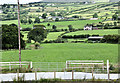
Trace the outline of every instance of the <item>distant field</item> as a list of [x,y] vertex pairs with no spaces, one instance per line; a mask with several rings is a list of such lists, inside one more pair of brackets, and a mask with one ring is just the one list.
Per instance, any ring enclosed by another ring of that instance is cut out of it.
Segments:
[[65,33],[63,32],[50,32],[49,34],[48,32],[47,38],[44,40],[56,40],[60,34]]
[[57,27],[57,29],[68,29],[68,25],[72,25],[74,29],[75,28],[78,28],[83,29],[86,24],[97,23],[101,22],[101,20],[80,20],[76,21],[68,21],[54,22],[49,22],[51,25],[52,26],[47,26],[48,22],[43,23],[40,23],[44,25],[45,25],[47,29],[51,29],[53,24],[54,25],[58,26]]
[[[65,33],[63,32],[50,32],[49,34],[48,32],[47,38],[43,41],[48,40],[56,40],[60,34]],[[24,36],[23,40],[24,39],[25,40],[29,39],[27,37],[29,31],[21,31],[21,32]]]
[[[95,44],[81,43],[65,43],[63,44],[42,44],[40,49],[36,50],[22,50],[22,61],[26,61],[41,62],[65,62],[67,60],[104,60],[105,64],[107,59],[110,60],[110,63],[117,64],[118,58],[118,45],[116,44],[102,44],[98,43],[100,44],[94,43]],[[2,61],[17,61],[19,60],[18,53],[19,53],[18,50],[14,50],[12,51],[3,51],[2,54]]]
[[118,29],[104,29],[106,30],[102,29],[104,30],[91,30],[79,31],[68,33],[64,35],[81,35],[85,34],[96,35],[101,35],[101,36],[105,35],[109,35],[118,34]]
[[[56,25],[57,27],[57,29],[68,29],[68,25],[72,25],[74,29],[75,28],[79,28],[83,29],[85,25],[89,23],[89,24],[94,23],[98,23],[102,21],[103,20],[79,20],[77,21],[67,21],[53,22],[48,22],[40,23],[41,24],[45,25],[47,29],[52,29],[52,25]],[[8,21],[2,21],[1,25],[2,24],[11,24],[12,23],[17,24],[17,20],[12,20]],[[22,29],[23,28],[28,28],[26,27],[32,28],[33,26],[33,24],[21,24]],[[48,23],[50,23],[51,26],[47,26]]]
[[7,21],[1,21],[0,25],[1,24],[13,24],[11,23],[17,24],[18,22],[18,20],[9,20]]

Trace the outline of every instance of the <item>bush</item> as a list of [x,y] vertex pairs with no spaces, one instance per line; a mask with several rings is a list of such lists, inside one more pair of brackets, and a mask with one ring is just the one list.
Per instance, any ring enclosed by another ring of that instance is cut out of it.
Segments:
[[35,45],[35,49],[41,48],[40,47],[40,43],[36,42]]
[[48,23],[47,26],[50,26],[50,23]]
[[119,44],[120,42],[120,35],[105,35],[103,39],[101,40],[102,42],[111,43]]
[[112,65],[110,65],[109,69],[112,70],[114,70],[116,68]]

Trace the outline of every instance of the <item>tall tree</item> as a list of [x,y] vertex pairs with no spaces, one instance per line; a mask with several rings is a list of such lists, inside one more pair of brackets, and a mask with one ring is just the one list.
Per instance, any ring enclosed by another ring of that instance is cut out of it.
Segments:
[[[13,24],[9,25],[3,25],[1,26],[2,30],[2,49],[19,49],[19,45],[18,36],[18,30],[17,25]],[[21,36],[20,37],[21,43],[20,41],[21,45],[21,48],[24,49],[25,47],[25,40],[24,42],[23,37],[25,36],[20,33]]]
[[42,43],[40,42],[43,41],[47,36],[47,30],[43,28],[36,28],[32,30],[28,33],[28,35],[27,36],[29,40],[34,40],[36,42]]
[[115,14],[112,16],[112,20],[118,20],[118,16],[119,15]]
[[28,20],[29,24],[33,23],[33,21],[29,18]]

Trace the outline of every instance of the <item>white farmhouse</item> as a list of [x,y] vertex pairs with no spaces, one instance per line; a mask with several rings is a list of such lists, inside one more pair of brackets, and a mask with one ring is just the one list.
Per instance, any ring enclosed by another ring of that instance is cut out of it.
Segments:
[[88,26],[84,26],[84,30],[92,30],[92,26],[86,25]]

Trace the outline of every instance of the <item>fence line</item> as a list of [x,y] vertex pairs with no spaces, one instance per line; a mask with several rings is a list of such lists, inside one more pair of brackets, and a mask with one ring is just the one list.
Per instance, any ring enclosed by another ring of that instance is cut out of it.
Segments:
[[[26,65],[27,67],[29,64],[31,69],[32,67],[32,62],[22,61],[24,62],[0,62],[0,67],[5,68],[5,67],[9,67],[10,71],[12,67],[13,66],[18,66],[22,65],[22,66]],[[20,65],[20,63],[21,63],[21,64]]]

